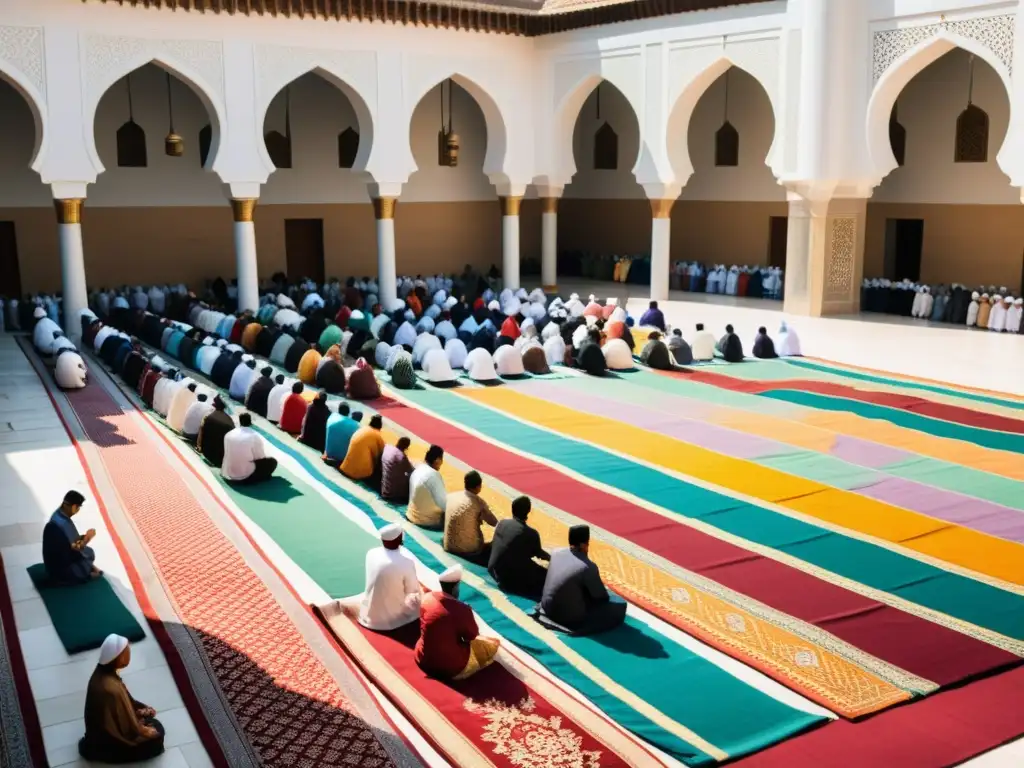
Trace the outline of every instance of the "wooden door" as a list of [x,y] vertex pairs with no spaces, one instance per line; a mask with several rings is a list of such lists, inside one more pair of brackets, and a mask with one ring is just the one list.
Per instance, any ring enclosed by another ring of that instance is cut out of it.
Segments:
[[0,296],[21,298],[22,293],[19,262],[14,221],[0,221]]
[[308,277],[322,286],[325,277],[324,258],[323,219],[287,219],[285,223],[285,235],[287,274],[290,281],[295,282]]
[[788,216],[772,216],[770,220],[769,247],[768,262],[769,266],[786,268],[786,258],[788,231]]

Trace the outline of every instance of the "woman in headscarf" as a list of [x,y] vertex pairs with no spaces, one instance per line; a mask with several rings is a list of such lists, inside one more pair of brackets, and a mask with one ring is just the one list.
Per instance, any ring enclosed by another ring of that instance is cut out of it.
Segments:
[[670,370],[674,367],[672,363],[672,357],[669,350],[661,339],[661,334],[656,331],[649,333],[648,340],[641,353],[641,360],[644,365],[657,370]]
[[112,634],[107,637],[100,649],[99,662],[88,683],[84,711],[85,735],[79,742],[79,751],[84,760],[118,764],[137,762],[152,759],[164,752],[164,728],[155,717],[156,711],[132,697],[120,676],[120,671],[129,665],[131,652],[127,638]]

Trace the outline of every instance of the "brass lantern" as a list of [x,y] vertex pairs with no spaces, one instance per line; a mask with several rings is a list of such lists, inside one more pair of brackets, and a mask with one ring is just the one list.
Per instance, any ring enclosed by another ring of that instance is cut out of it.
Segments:
[[184,153],[184,141],[182,137],[175,132],[173,117],[173,106],[171,84],[171,77],[168,72],[166,76],[169,113],[169,132],[165,139],[165,154],[170,157],[182,157]]
[[445,135],[445,157],[447,166],[453,168],[457,167],[460,147],[460,137],[451,130]]
[[441,167],[457,167],[460,144],[460,137],[454,132],[452,114],[452,93],[453,83],[449,78],[448,83],[448,118],[446,126],[444,111],[444,81],[440,86],[441,105],[441,126],[438,136],[438,162]]

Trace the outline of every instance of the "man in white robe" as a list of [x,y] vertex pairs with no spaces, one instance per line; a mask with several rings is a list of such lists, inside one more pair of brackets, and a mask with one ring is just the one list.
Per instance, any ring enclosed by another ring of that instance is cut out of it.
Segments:
[[1007,308],[1002,295],[995,295],[992,300],[992,307],[989,316],[987,326],[988,330],[1002,331],[1005,323]]
[[195,402],[190,406],[186,412],[182,425],[181,434],[185,437],[194,445],[196,442],[203,419],[208,415],[213,412],[214,408],[211,401],[209,402],[207,393],[198,394]]
[[275,380],[277,383],[271,390],[268,396],[267,409],[267,419],[271,422],[277,424],[280,420],[282,413],[284,401],[288,395],[292,393],[292,387],[296,380],[286,378],[283,374],[278,374]]
[[798,336],[795,331],[782,321],[777,339],[776,351],[779,357],[801,356],[801,350]]
[[980,295],[977,291],[973,291],[971,297],[971,301],[968,307],[966,319],[966,325],[969,327],[973,327],[976,325],[980,307]]
[[1014,333],[1019,333],[1022,319],[1022,305],[1024,305],[1024,299],[1018,298],[1014,300],[1012,307],[1008,310],[1004,328],[1007,332]]
[[705,330],[702,323],[696,324],[696,332],[691,347],[694,361],[708,361],[713,360],[716,346],[716,341],[714,337],[710,332]]
[[186,414],[191,406],[196,400],[197,383],[186,378],[181,381],[181,386],[173,395],[167,417],[168,426],[175,432],[182,432]]
[[391,524],[379,530],[382,546],[369,551],[366,556],[366,584],[359,610],[359,623],[370,629],[380,631],[392,630],[418,620],[422,593],[417,574],[414,560],[402,546],[402,528],[395,524]]
[[263,440],[251,427],[251,414],[244,412],[238,416],[238,427],[229,431],[224,437],[224,452],[223,461],[220,469],[222,477],[227,481],[242,484],[253,484],[270,479],[277,466],[276,458],[266,456]]

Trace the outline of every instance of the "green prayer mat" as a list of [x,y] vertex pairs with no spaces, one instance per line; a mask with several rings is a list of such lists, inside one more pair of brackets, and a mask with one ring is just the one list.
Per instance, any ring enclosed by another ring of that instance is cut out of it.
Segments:
[[145,632],[117,595],[105,576],[75,586],[55,586],[51,584],[44,565],[40,563],[30,566],[27,570],[47,609],[58,635],[69,655],[100,647],[109,634],[119,634],[134,643],[145,638]]

